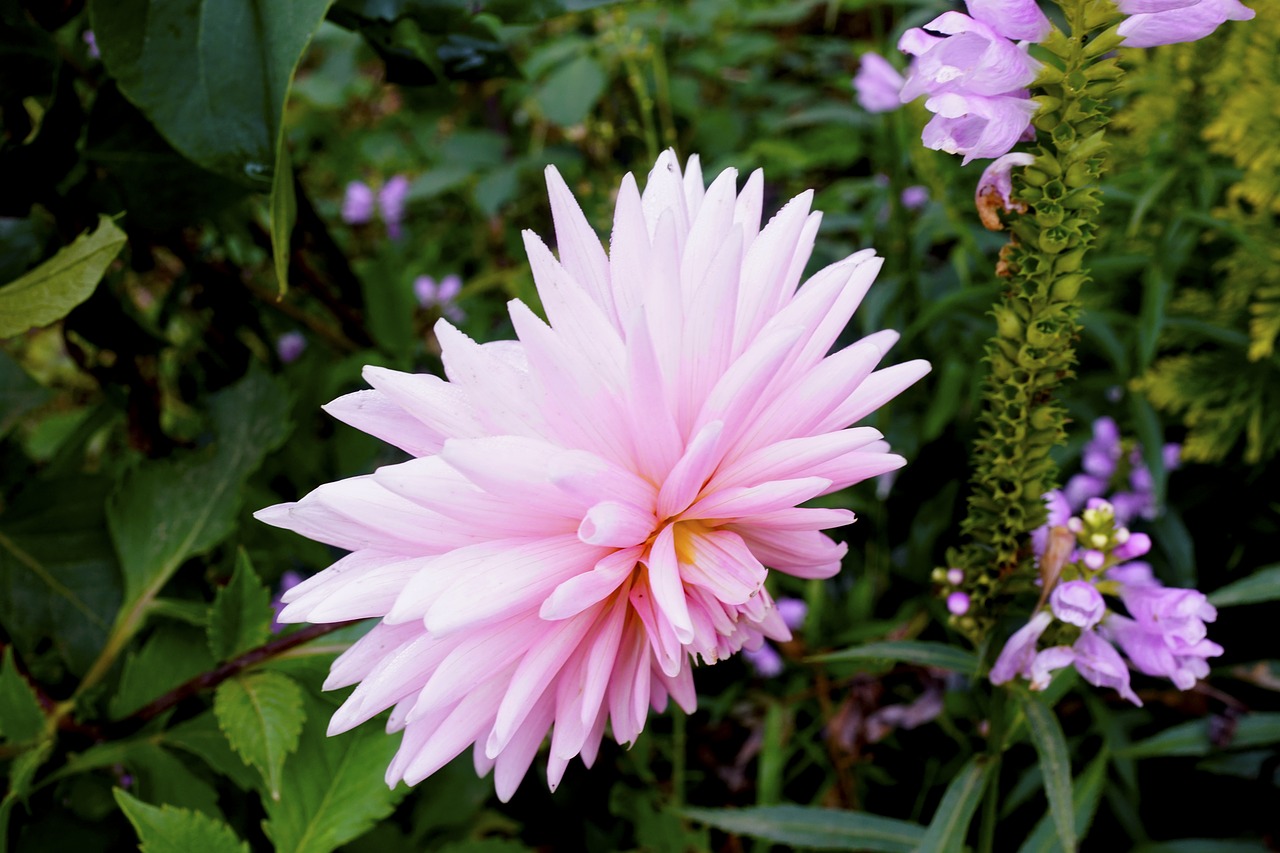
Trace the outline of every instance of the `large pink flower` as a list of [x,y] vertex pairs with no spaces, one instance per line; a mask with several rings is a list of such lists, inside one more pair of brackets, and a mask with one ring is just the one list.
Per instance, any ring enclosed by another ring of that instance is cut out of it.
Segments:
[[287,593],[283,620],[325,622],[375,616],[382,621],[335,662],[325,688],[359,685],[331,721],[330,733],[347,730],[391,707],[389,730],[405,733],[386,780],[418,783],[473,743],[478,773],[494,768],[498,796],[510,798],[551,729],[548,777],[553,789],[575,754],[591,765],[607,725],[616,741],[630,744],[642,730],[650,707],[662,711],[670,697],[688,711],[695,707],[692,662],[711,663],[790,633],[763,585],[769,569],[811,579],[835,575],[846,549],[820,531],[854,521],[849,511],[798,505],[900,466],[874,429],[848,427],[928,372],[922,361],[874,370],[896,334],[883,331],[828,355],[881,265],[867,250],[824,269],[798,287],[820,223],[808,192],[792,200],[761,231],[762,175],[756,171],[739,194],[730,169],[705,190],[696,157],[683,176],[672,152],[661,155],[642,195],[629,174],[619,189],[608,256],[557,172],[547,172],[560,260],[530,231],[525,242],[548,324],[518,300],[508,307],[519,340],[477,344],[443,319],[435,326],[448,379],[368,367],[364,376],[374,388],[334,400],[329,413],[417,457],[363,476],[321,486],[298,502],[265,508],[258,518],[353,552]]

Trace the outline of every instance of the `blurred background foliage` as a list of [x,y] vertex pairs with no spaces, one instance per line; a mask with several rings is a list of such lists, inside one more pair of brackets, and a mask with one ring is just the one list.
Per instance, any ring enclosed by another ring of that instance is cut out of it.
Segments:
[[[939,1],[697,0],[603,4],[588,0],[310,0],[296,3],[0,0],[0,281],[21,284],[73,263],[106,271],[64,294],[68,311],[20,324],[20,290],[0,287],[0,729],[8,782],[0,810],[0,846],[16,850],[172,848],[320,850],[743,850],[752,834],[797,846],[865,844],[767,811],[755,823],[685,808],[812,803],[928,824],[981,749],[989,694],[945,660],[804,662],[807,655],[887,640],[950,640],[929,575],[954,539],[962,509],[1001,236],[981,229],[971,201],[979,169],[920,146],[918,105],[880,116],[857,108],[848,83],[866,49],[890,55],[898,34],[944,9]],[[886,327],[903,332],[896,358],[928,357],[935,372],[874,420],[910,464],[900,474],[828,499],[858,511],[846,571],[826,584],[777,577],[774,594],[805,599],[810,613],[776,676],[764,678],[740,657],[698,671],[700,710],[690,718],[656,717],[633,750],[606,746],[593,772],[574,765],[554,798],[533,772],[510,804],[500,805],[465,756],[414,790],[386,791],[380,776],[395,742],[374,724],[325,740],[324,723],[340,698],[317,692],[329,662],[358,625],[320,638],[272,626],[270,602],[286,572],[312,574],[335,559],[330,548],[254,523],[250,511],[398,459],[397,451],[326,418],[320,404],[359,386],[362,364],[439,370],[431,324],[445,311],[477,340],[511,337],[505,301],[537,303],[519,232],[553,233],[541,173],[554,163],[606,237],[618,176],[644,172],[663,147],[700,156],[704,173],[764,168],[767,212],[811,186],[825,215],[811,269],[871,245],[887,263],[846,337]],[[1150,524],[1157,572],[1168,582],[1213,591],[1239,580],[1213,633],[1227,649],[1209,681],[1189,694],[1143,682],[1144,709],[1084,690],[1058,704],[1076,775],[1077,822],[1096,849],[1255,850],[1275,843],[1280,754],[1280,653],[1274,640],[1275,556],[1280,408],[1280,240],[1278,23],[1264,16],[1194,44],[1124,56],[1133,71],[1115,119],[1102,234],[1093,257],[1077,380],[1065,393],[1076,426],[1059,462],[1071,474],[1093,418],[1111,414],[1145,448],[1163,513]],[[1024,743],[1004,763],[997,849],[1055,849],[1034,751]],[[352,181],[376,195],[407,180],[403,214],[343,215]],[[176,695],[167,692],[234,659],[234,676]],[[455,298],[424,299],[418,280],[462,279]],[[1184,467],[1169,478],[1158,451],[1167,440],[1183,442]],[[866,849],[912,849],[914,836]],[[245,713],[256,701],[274,709],[262,720]],[[266,642],[275,655],[244,661]]]

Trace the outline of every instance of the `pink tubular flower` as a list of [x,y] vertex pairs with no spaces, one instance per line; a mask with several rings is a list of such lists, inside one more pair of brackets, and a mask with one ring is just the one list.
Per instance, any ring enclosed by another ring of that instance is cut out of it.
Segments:
[[1053,614],[1061,621],[1087,630],[1098,624],[1106,612],[1106,606],[1102,596],[1092,584],[1086,581],[1076,580],[1063,583],[1055,587],[1050,597],[1050,603]]
[[994,684],[1002,684],[1020,676],[1030,678],[1032,665],[1037,655],[1037,645],[1041,636],[1053,621],[1053,615],[1047,611],[1040,611],[1033,615],[1029,622],[1011,636],[990,670],[989,679]]
[[899,109],[902,105],[899,97],[904,81],[903,76],[884,58],[873,52],[862,54],[858,73],[854,76],[852,84],[856,91],[858,103],[869,112],[876,113],[887,112]]
[[1035,0],[966,0],[966,7],[973,18],[989,26],[1002,36],[1014,40],[1028,40],[1034,42],[1042,42],[1052,30],[1052,25]]
[[1116,32],[1124,38],[1124,46],[1142,48],[1193,41],[1206,37],[1228,20],[1243,21],[1252,19],[1256,12],[1236,0],[1120,0],[1117,4],[1120,11],[1131,16],[1119,25]]
[[378,193],[377,202],[383,220],[387,227],[388,235],[394,239],[398,239],[402,233],[402,226],[410,184],[408,178],[403,175],[395,175],[385,183]]
[[353,181],[348,183],[345,189],[340,213],[342,220],[348,224],[365,224],[372,221],[376,207],[375,195],[372,189],[365,183],[358,181]]
[[1028,153],[1016,152],[1002,155],[994,160],[985,168],[975,191],[975,202],[983,224],[991,230],[1001,230],[1003,227],[997,211],[1002,210],[1009,212],[1024,212],[1028,209],[1024,203],[1013,198],[1012,168],[1030,166],[1036,158]]
[[1023,96],[985,96],[946,93],[929,98],[925,107],[935,114],[923,130],[922,139],[926,147],[963,156],[963,165],[977,158],[996,158],[1008,152],[1021,138],[1037,108],[1035,102]]
[[415,459],[318,488],[301,500],[261,510],[258,518],[353,552],[288,593],[284,620],[320,622],[376,617],[380,622],[334,663],[326,688],[358,685],[330,723],[331,734],[347,730],[390,708],[389,730],[404,734],[386,781],[418,783],[472,744],[478,773],[494,770],[498,796],[510,798],[550,730],[547,777],[554,790],[574,755],[593,763],[607,724],[618,743],[634,742],[649,714],[673,699],[688,711],[697,704],[691,668],[790,634],[763,583],[770,569],[808,579],[835,575],[847,549],[821,531],[852,522],[850,511],[798,505],[902,465],[871,428],[848,428],[928,372],[923,361],[874,370],[896,334],[882,331],[828,355],[881,264],[866,250],[799,282],[819,227],[809,191],[792,200],[761,230],[762,174],[755,172],[739,194],[733,169],[705,188],[696,157],[683,173],[670,150],[656,162],[643,193],[629,174],[618,191],[608,255],[557,171],[546,171],[560,259],[529,231],[524,240],[549,325],[517,299],[508,305],[518,340],[476,344],[443,319],[435,325],[447,379],[368,367],[364,377],[375,387],[330,402],[329,413],[408,452]]

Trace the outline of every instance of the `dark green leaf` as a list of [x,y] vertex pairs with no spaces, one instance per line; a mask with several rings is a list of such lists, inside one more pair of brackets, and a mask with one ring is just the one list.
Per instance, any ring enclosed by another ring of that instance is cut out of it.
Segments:
[[19,754],[9,763],[8,788],[0,802],[0,842],[8,837],[8,819],[13,806],[18,802],[24,800],[31,792],[35,774],[48,759],[53,747],[53,740],[42,740],[33,748]]
[[229,583],[218,591],[208,613],[207,626],[209,647],[216,661],[225,661],[266,641],[272,620],[271,593],[258,579],[246,552],[242,550],[238,554],[235,571]]
[[189,764],[182,758],[148,740],[135,742],[123,757],[122,763],[135,778],[133,793],[141,799],[157,805],[164,804],[196,811],[215,818],[222,817],[217,805],[218,795],[214,787],[191,770],[200,764]]
[[922,853],[935,853],[939,851],[958,851],[963,848],[969,825],[986,789],[992,765],[980,756],[971,759],[948,786],[935,815],[917,849]]
[[165,744],[198,756],[214,771],[229,778],[242,790],[250,790],[256,787],[258,779],[253,769],[245,764],[233,751],[228,740],[219,727],[213,712],[208,712],[167,729],[161,736]]
[[[1127,757],[1140,758],[1170,756],[1204,756],[1213,748],[1208,720],[1198,719],[1179,724],[1151,737],[1134,744],[1122,753]],[[1243,748],[1280,743],[1280,712],[1255,712],[1240,717],[1235,723],[1230,738],[1220,745],[1229,748]]]
[[1017,697],[1020,708],[1027,719],[1032,739],[1038,754],[1047,798],[1062,848],[1070,853],[1076,849],[1077,842],[1072,801],[1072,779],[1071,766],[1064,735],[1054,712],[1036,697],[1024,692],[1018,692]]
[[50,392],[30,377],[7,353],[0,351],[0,438],[4,437],[25,414],[45,403],[51,397]]
[[608,80],[605,70],[598,60],[589,55],[580,55],[561,66],[551,73],[535,92],[534,97],[544,116],[552,123],[562,127],[577,125],[584,121],[603,93]]
[[[1085,836],[1096,812],[1099,801],[1106,782],[1106,771],[1108,763],[1108,756],[1105,749],[1091,762],[1076,780],[1072,788],[1073,816],[1073,827],[1075,836],[1080,839]],[[1031,834],[1019,849],[1019,853],[1060,853],[1063,849],[1058,831],[1055,827],[1054,815],[1050,812],[1039,821]]]
[[183,624],[165,623],[152,633],[140,650],[127,655],[119,683],[108,704],[110,717],[118,719],[128,715],[162,694],[203,672],[212,669],[216,663],[209,653],[200,633]]
[[6,647],[0,669],[0,737],[11,742],[27,741],[35,738],[44,728],[45,718],[35,692],[18,671],[14,661],[12,647]]
[[282,770],[287,755],[296,749],[304,720],[303,694],[301,689],[290,677],[274,672],[257,672],[223,682],[215,692],[214,709],[219,725],[233,748],[247,764],[251,764],[261,773],[271,798],[279,801],[281,794]]
[[904,640],[871,643],[813,657],[809,659],[818,662],[901,662],[934,667],[965,673],[971,673],[977,670],[978,658],[971,653],[944,643],[928,641],[911,641]]
[[1219,608],[1272,601],[1280,599],[1280,564],[1259,568],[1250,575],[1216,590],[1208,596],[1210,603]]
[[170,806],[156,807],[140,801],[121,789],[115,789],[114,794],[117,802],[138,833],[142,853],[243,853],[249,853],[249,845],[239,839],[232,828],[221,821],[198,812]]
[[690,818],[731,833],[759,838],[779,844],[819,849],[878,851],[885,853],[907,853],[917,848],[924,838],[925,829],[917,824],[859,812],[790,805],[781,805],[739,809],[686,809],[684,813]]
[[297,215],[297,211],[292,162],[282,133],[278,149],[270,196],[270,221],[273,264],[277,279],[279,296],[283,296],[288,288],[288,272],[291,247],[291,238]]
[[35,327],[48,325],[60,319],[89,297],[126,241],[126,234],[106,216],[101,216],[94,230],[81,235],[46,261],[14,281],[0,287],[0,338],[10,337]]
[[1146,844],[1135,849],[1135,853],[1268,853],[1272,848],[1261,840],[1256,841],[1232,839],[1180,839],[1182,840]]
[[399,737],[388,735],[378,723],[371,723],[332,738],[326,737],[327,715],[332,709],[326,703],[309,704],[307,720],[298,749],[285,764],[280,800],[263,799],[268,818],[263,827],[278,853],[327,853],[364,833],[376,822],[389,814],[407,789],[389,789],[383,778],[387,767],[399,744]]

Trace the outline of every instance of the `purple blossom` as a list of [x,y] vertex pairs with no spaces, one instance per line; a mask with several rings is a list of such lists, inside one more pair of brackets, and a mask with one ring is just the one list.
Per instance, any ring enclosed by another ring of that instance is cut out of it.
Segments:
[[415,296],[423,309],[438,308],[443,316],[456,323],[465,319],[465,313],[452,302],[462,291],[462,280],[457,274],[449,274],[437,283],[433,277],[424,275],[416,278],[413,285]]
[[767,642],[763,642],[758,649],[753,650],[744,648],[742,654],[758,675],[764,678],[772,678],[778,676],[784,669],[783,660],[775,648]]
[[775,606],[787,628],[793,631],[798,630],[803,624],[807,615],[808,605],[800,599],[784,597],[776,600]]
[[284,624],[277,621],[279,614],[286,607],[282,599],[283,595],[298,585],[304,580],[303,576],[297,572],[288,569],[281,577],[277,594],[271,603],[273,611],[273,619],[270,627],[271,633],[277,633],[284,628]]
[[1027,624],[1014,633],[1007,642],[990,671],[989,678],[993,684],[1002,684],[1019,676],[1030,677],[1032,664],[1037,654],[1036,646],[1041,636],[1053,620],[1052,614],[1047,611],[1040,611],[1033,615]]
[[960,616],[968,612],[971,602],[969,595],[963,592],[957,590],[949,594],[946,600],[946,606],[951,615]]
[[1121,562],[1127,562],[1147,554],[1150,550],[1152,543],[1149,535],[1142,533],[1130,533],[1127,538],[1112,550],[1112,555]]
[[101,55],[100,50],[97,43],[95,34],[93,30],[86,30],[82,35],[83,42],[86,46],[88,56],[93,59],[100,59]]
[[1034,161],[1034,156],[1027,153],[1018,152],[1005,154],[995,159],[985,168],[975,191],[975,202],[983,222],[990,229],[999,231],[1002,227],[997,214],[997,210],[1011,211],[1026,211],[1026,205],[1012,198],[1012,168],[1030,166]]
[[1193,0],[1186,2],[1179,0],[1119,0],[1117,5],[1121,12],[1131,15],[1117,27],[1117,34],[1124,38],[1124,46],[1141,48],[1193,41],[1206,37],[1228,20],[1251,20],[1256,13],[1236,0]]
[[1050,596],[1050,606],[1055,617],[1061,621],[1085,629],[1089,629],[1098,624],[1107,610],[1102,596],[1091,583],[1081,580],[1074,580],[1057,585]]
[[965,574],[963,570],[959,568],[953,567],[947,570],[946,574],[947,582],[954,586],[959,586],[965,580]]
[[1031,532],[1031,536],[1034,552],[1038,557],[1043,556],[1047,547],[1050,531],[1054,527],[1067,525],[1071,518],[1071,508],[1062,492],[1058,490],[1052,490],[1043,496],[1047,512],[1047,519],[1045,524]]
[[1124,698],[1138,706],[1143,704],[1130,687],[1130,675],[1127,665],[1114,647],[1097,633],[1091,630],[1084,630],[1072,648],[1074,655],[1073,664],[1082,677],[1095,686],[1113,688]]
[[902,105],[899,95],[904,82],[903,76],[884,58],[873,52],[867,52],[861,57],[859,70],[852,80],[858,102],[867,112],[880,113],[899,109]]
[[913,185],[905,188],[901,193],[900,200],[903,206],[910,210],[917,210],[924,207],[928,203],[930,196],[928,189],[920,185]]
[[925,107],[935,114],[923,130],[922,139],[926,147],[963,156],[962,165],[978,158],[996,158],[1008,152],[1021,138],[1037,108],[1036,103],[1025,96],[1025,89],[1011,96],[991,96],[945,93],[929,98]]
[[1035,0],[966,0],[966,6],[971,16],[991,27],[1002,36],[1009,39],[1042,42],[1052,30],[1052,25]]
[[307,340],[301,332],[291,331],[283,334],[276,340],[276,350],[280,361],[286,364],[293,362],[304,352],[307,346]]
[[403,175],[395,175],[385,183],[378,193],[377,198],[377,204],[383,220],[387,227],[388,235],[393,239],[398,239],[402,234],[401,224],[404,218],[405,208],[410,185],[408,178]]
[[352,181],[347,184],[345,191],[340,214],[343,221],[348,224],[354,225],[367,224],[372,220],[375,212],[375,197],[371,188],[365,183],[358,181]]

